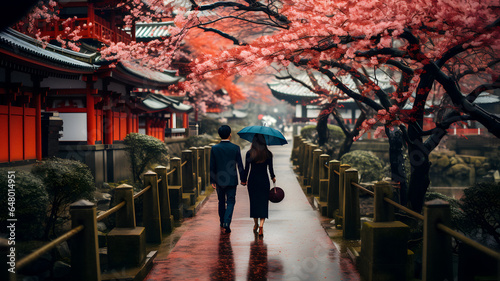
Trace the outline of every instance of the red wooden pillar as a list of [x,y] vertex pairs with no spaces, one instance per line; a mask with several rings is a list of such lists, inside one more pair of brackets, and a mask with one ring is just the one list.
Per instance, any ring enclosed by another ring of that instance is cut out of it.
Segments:
[[89,76],[85,76],[86,80],[86,109],[87,117],[86,115],[87,121],[87,145],[95,145],[96,137],[96,125],[95,106],[94,97],[92,96],[93,88],[94,77],[90,75]]
[[175,124],[174,123],[174,119],[175,113],[171,112],[173,113],[170,113],[169,126],[169,128],[174,128]]
[[165,133],[166,125],[167,121],[164,119],[162,119],[161,124],[160,136],[160,140],[163,142],[165,141]]
[[35,98],[36,115],[35,117],[36,137],[36,157],[38,161],[42,160],[42,146],[41,125],[41,93],[36,93],[34,98]]
[[87,89],[86,100],[87,106],[86,104],[87,116],[87,144],[90,145],[95,145],[96,137],[96,121],[94,103],[94,98],[91,93],[90,89]]
[[137,133],[139,132],[139,118],[138,114],[136,115],[134,115],[134,132]]
[[145,127],[145,131],[146,135],[151,135],[151,119],[150,117],[146,117]]
[[104,125],[105,125],[104,132],[104,144],[113,144],[114,133],[114,122],[113,124],[114,114],[112,110],[111,111],[111,106],[110,97],[106,95],[105,102],[106,106],[106,110],[104,110],[104,120],[105,118]]
[[189,128],[189,117],[188,113],[183,113],[183,128],[187,128],[185,129]]
[[127,110],[126,127],[126,133],[127,135],[133,132],[133,116],[130,110],[130,109]]

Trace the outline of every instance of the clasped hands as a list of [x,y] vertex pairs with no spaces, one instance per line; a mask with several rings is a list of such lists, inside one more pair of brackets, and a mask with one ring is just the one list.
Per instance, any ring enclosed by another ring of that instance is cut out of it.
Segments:
[[[247,182],[241,182],[242,187],[243,186],[246,186]],[[277,182],[276,181],[276,178],[272,178],[273,183]]]

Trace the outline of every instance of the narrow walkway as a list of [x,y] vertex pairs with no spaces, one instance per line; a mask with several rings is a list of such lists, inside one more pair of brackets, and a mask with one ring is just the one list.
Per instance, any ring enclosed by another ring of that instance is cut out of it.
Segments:
[[175,246],[170,253],[160,251],[149,274],[145,280],[297,280],[360,280],[359,274],[350,260],[341,256],[339,252],[321,225],[318,212],[313,210],[302,190],[290,165],[289,160],[292,144],[281,147],[270,147],[274,155],[274,165],[278,185],[285,190],[285,199],[280,203],[270,205],[270,213],[264,227],[264,238],[256,237],[253,232],[253,221],[249,216],[248,192],[244,186],[238,186],[235,211],[230,234],[220,234],[217,210],[217,198],[215,193],[211,194],[199,213],[193,218],[185,220],[180,228],[175,230],[172,236],[175,237],[177,231],[182,233]]

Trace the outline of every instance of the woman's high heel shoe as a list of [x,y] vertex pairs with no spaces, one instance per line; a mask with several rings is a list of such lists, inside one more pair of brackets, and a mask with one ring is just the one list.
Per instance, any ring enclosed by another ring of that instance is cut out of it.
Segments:
[[256,225],[254,225],[253,232],[256,233],[258,232],[258,228],[260,228]]
[[263,236],[263,227],[260,227],[259,230],[259,236]]

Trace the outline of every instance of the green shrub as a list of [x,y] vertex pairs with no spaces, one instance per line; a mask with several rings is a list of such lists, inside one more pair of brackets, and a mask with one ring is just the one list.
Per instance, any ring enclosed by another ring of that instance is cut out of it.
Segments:
[[[339,126],[328,124],[328,139],[327,143],[332,144],[338,146],[341,144],[345,137],[345,136],[342,130]],[[316,125],[307,125],[301,129],[300,133],[302,137],[316,144],[318,143],[318,134],[316,129]]]
[[63,159],[55,157],[34,165],[32,169],[32,173],[41,179],[45,186],[49,197],[51,208],[49,217],[47,221],[45,232],[45,237],[49,238],[51,228],[54,233],[57,220],[63,216],[68,205],[81,199],[93,200],[95,188],[94,179],[88,166],[81,162],[75,160]]
[[385,165],[384,165],[383,161],[378,158],[375,154],[369,151],[354,150],[350,152],[343,155],[340,160],[342,164],[349,164],[352,168],[357,169],[360,176],[360,182],[379,181],[384,177],[383,169]]
[[[7,219],[13,217],[9,217],[9,212],[8,207],[15,207],[14,213],[17,220],[16,227],[16,238],[21,240],[36,239],[42,238],[43,234],[45,221],[49,204],[49,199],[47,191],[44,186],[42,181],[37,177],[26,171],[10,169],[0,169],[0,191],[2,195],[0,201],[1,208],[0,215],[0,225],[2,232],[7,229],[8,224]],[[8,204],[8,191],[9,187],[8,178],[8,171],[15,171],[14,186],[15,199],[14,204]]]
[[152,164],[167,165],[169,160],[168,155],[169,155],[168,150],[165,144],[156,138],[147,135],[136,133],[130,133],[125,137],[124,142],[131,164],[131,168],[134,182],[142,182],[140,176],[145,172],[147,168],[152,168]]
[[500,183],[478,183],[471,187],[464,189],[464,196],[459,200],[459,205],[463,212],[463,222],[460,226],[460,229],[471,237],[481,240],[481,242],[491,245],[492,240],[496,242],[496,248],[500,250]]
[[[323,146],[319,147],[325,153],[333,157],[338,154],[341,145],[345,138],[344,132],[342,130],[339,126],[328,124],[328,140]],[[318,134],[316,129],[316,125],[308,125],[301,129],[300,133],[302,137],[310,141],[315,144],[318,144]]]

